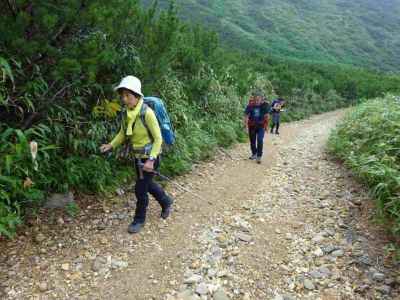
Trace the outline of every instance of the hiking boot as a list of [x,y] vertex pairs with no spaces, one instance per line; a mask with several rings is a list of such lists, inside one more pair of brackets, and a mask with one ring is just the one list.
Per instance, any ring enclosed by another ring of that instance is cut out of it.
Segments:
[[277,131],[274,133],[277,135],[281,134]]
[[251,160],[256,160],[257,156],[255,154],[251,156],[248,158]]
[[169,200],[169,205],[167,207],[163,208],[162,209],[161,214],[161,218],[165,220],[166,219],[168,218],[171,212],[172,205],[173,203],[173,199],[172,199],[169,197],[168,196]]
[[128,227],[128,233],[132,234],[139,233],[144,225],[144,223],[136,222],[135,221],[131,223]]
[[258,163],[256,164],[261,164],[261,157],[257,157],[256,162]]

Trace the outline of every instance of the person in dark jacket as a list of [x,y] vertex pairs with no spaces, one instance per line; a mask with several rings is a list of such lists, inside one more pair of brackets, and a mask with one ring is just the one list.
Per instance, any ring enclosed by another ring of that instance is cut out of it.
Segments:
[[285,103],[284,99],[280,98],[279,98],[275,100],[274,100],[271,105],[272,123],[271,131],[269,132],[272,134],[275,127],[275,134],[279,135],[280,119],[280,114]]
[[251,154],[250,159],[252,160],[256,160],[259,165],[263,154],[263,144],[265,132],[267,128],[268,124],[270,108],[267,102],[263,100],[263,96],[261,92],[254,93],[252,98],[245,110],[245,116],[244,121],[245,125],[248,130],[250,141]]

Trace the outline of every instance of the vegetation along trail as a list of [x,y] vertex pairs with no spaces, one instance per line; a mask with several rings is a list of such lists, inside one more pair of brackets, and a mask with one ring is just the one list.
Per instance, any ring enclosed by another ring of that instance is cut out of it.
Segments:
[[46,223],[35,223],[16,239],[3,244],[0,253],[0,299],[11,299],[242,299],[394,299],[399,296],[399,279],[398,268],[385,259],[383,235],[364,217],[370,214],[367,193],[354,182],[344,168],[330,159],[325,152],[325,145],[330,131],[343,114],[343,110],[284,125],[280,136],[267,134],[266,139],[266,154],[261,166],[248,159],[249,151],[247,144],[241,144],[226,152],[219,153],[216,160],[197,165],[192,173],[178,178],[177,182],[197,193],[199,197],[175,189],[169,184],[169,192],[175,196],[175,208],[169,220],[163,222],[159,217],[159,206],[151,200],[150,216],[143,231],[137,235],[128,235],[126,228],[132,216],[132,194],[128,192],[112,201],[83,210],[77,218],[65,223],[59,219],[54,227]]

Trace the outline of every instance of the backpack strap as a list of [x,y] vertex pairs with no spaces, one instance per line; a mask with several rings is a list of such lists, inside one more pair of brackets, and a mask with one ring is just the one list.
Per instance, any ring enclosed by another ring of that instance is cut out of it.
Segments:
[[146,129],[152,144],[154,141],[154,139],[149,128],[145,119],[146,114],[148,106],[146,105],[148,104],[143,103],[143,104],[140,111],[140,116],[142,123]]

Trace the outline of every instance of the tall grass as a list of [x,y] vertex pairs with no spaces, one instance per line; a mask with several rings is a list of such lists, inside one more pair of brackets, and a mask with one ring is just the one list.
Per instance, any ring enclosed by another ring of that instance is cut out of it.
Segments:
[[393,224],[392,230],[396,235],[400,234],[400,98],[392,95],[387,96],[366,102],[357,107],[348,114],[344,120],[333,133],[330,138],[328,146],[331,152],[344,161],[346,165],[352,169],[355,175],[363,181],[370,189],[376,200],[378,211],[380,215]]

